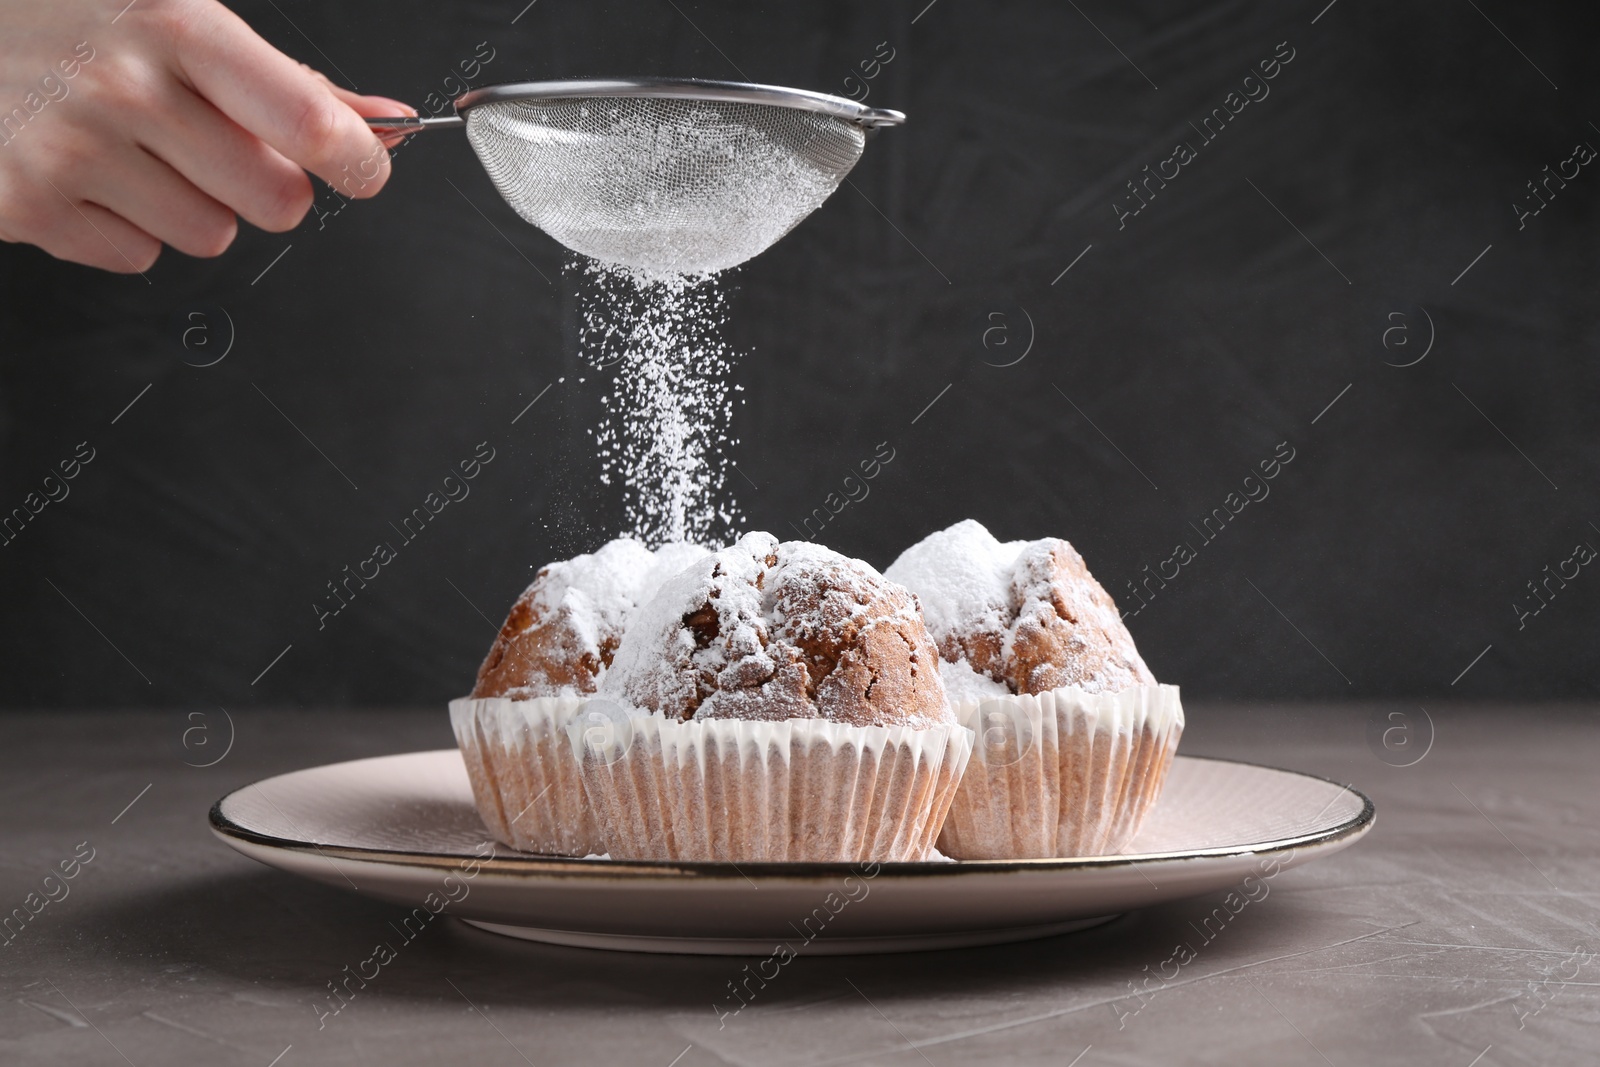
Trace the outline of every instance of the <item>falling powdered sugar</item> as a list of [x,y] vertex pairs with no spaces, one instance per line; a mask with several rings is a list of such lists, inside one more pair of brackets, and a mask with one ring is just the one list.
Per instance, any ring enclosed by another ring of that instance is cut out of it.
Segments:
[[727,490],[730,465],[732,393],[740,390],[728,380],[737,356],[720,335],[725,316],[725,295],[714,276],[654,275],[582,261],[586,283],[581,296],[580,346],[587,361],[598,369],[611,369],[615,375],[601,401],[605,414],[592,432],[600,463],[602,484],[621,484],[627,533],[652,546],[680,540],[712,545],[730,539],[743,517]]

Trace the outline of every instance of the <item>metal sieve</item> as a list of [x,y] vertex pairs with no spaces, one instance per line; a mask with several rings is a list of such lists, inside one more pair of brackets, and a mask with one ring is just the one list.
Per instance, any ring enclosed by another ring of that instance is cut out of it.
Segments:
[[408,133],[460,125],[501,195],[517,213],[567,247],[592,258],[658,275],[711,273],[737,265],[770,247],[829,197],[859,159],[871,129],[903,123],[905,115],[828,94],[753,84],[687,79],[637,78],[515,83],[468,91],[454,101],[454,114],[432,118],[367,119],[374,131]]

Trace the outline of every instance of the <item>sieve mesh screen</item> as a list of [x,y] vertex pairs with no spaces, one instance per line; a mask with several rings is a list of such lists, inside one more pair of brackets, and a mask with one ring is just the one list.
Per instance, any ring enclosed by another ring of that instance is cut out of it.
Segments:
[[520,215],[569,248],[599,261],[657,275],[713,273],[744,262],[772,245],[831,195],[859,158],[864,146],[865,130],[850,121],[811,111],[755,103],[650,97],[587,97],[495,101],[474,106],[467,115],[467,136],[500,193]]

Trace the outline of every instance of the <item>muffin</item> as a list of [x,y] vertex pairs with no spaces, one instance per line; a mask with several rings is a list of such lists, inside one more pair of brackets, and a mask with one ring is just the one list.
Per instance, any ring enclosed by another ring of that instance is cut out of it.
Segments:
[[583,855],[603,850],[594,819],[585,803],[565,728],[581,712],[610,666],[630,617],[665,580],[710,551],[690,544],[670,544],[653,551],[634,539],[614,540],[595,552],[545,566],[516,601],[480,669],[471,696],[451,702],[452,723],[470,776],[477,808],[494,837],[520,850],[563,855]]
[[957,720],[976,732],[975,752],[938,841],[941,852],[960,859],[987,859],[1112,854],[1127,844],[1156,800],[1182,732],[1183,716],[1177,688],[1158,684],[1140,656],[1113,602],[1069,543],[1058,538],[1000,543],[979,523],[967,519],[908,548],[885,574],[917,595],[930,634],[940,651],[941,671]]
[[583,782],[614,859],[771,861],[879,861],[923,859],[933,844],[970,751],[970,734],[957,727],[940,678],[937,654],[912,595],[862,563],[808,542],[782,542],[758,532],[670,578],[632,620],[598,691],[616,710],[569,727]]
[[710,552],[703,547],[684,543],[668,544],[653,552],[638,540],[619,537],[592,554],[545,566],[515,603],[478,672],[472,696],[523,699],[593,693],[614,656],[630,615],[667,579]]

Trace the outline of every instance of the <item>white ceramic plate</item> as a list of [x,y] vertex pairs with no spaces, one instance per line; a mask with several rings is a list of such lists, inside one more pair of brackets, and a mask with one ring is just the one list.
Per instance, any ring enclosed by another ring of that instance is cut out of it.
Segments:
[[1354,789],[1303,774],[1226,761],[1177,757],[1158,804],[1125,855],[1092,858],[883,864],[667,863],[555,858],[519,853],[491,842],[475,810],[460,753],[452,749],[337,763],[273,777],[228,794],[210,811],[213,831],[234,849],[265,864],[375,898],[456,916],[485,929],[538,941],[628,951],[770,955],[782,944],[812,954],[908,951],[999,943],[1046,936],[1097,924],[1124,911],[1207,892],[1239,888],[1242,895],[1262,892],[1247,876],[1270,880],[1278,871],[1345,848],[1369,830],[1375,817],[1372,802]]

